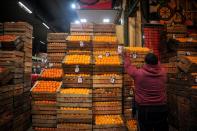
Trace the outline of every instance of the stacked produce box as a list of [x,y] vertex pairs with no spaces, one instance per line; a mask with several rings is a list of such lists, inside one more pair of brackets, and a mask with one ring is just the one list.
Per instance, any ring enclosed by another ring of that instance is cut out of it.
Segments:
[[176,62],[176,66],[178,67],[178,72],[174,73],[169,73],[168,78],[168,95],[169,115],[169,122],[171,126],[177,130],[189,130],[193,131],[197,129],[196,124],[196,115],[195,117],[196,111],[196,85],[196,81],[197,73],[196,75],[197,67],[197,57],[195,56],[180,56],[179,58],[179,62]]
[[69,130],[92,130],[92,77],[91,79],[92,73],[92,67],[91,62],[92,64],[91,45],[90,36],[86,36],[82,35],[80,36],[74,35],[72,35],[67,37],[67,53],[62,63],[63,65],[64,73],[63,86],[58,93],[57,99],[58,103],[58,109],[57,120],[58,122],[57,127],[58,129]]
[[32,64],[32,41],[33,27],[27,23],[23,22],[14,22],[16,23],[11,22],[7,22],[3,24],[4,28],[4,34],[20,36],[22,41],[24,42],[22,51],[24,52],[24,88],[25,92],[29,92],[31,88],[31,82]]
[[185,38],[178,38],[171,40],[172,41],[168,44],[164,43],[162,48],[161,55],[161,62],[164,63],[169,63],[169,61],[172,57],[176,57],[188,55],[188,56],[192,55],[193,56],[197,56],[196,47],[197,49],[197,40],[192,38],[193,37],[187,38],[187,37]]
[[167,93],[168,97],[169,113],[169,123],[171,126],[172,130],[189,130],[193,131],[197,129],[196,124],[197,126],[196,119],[196,87],[196,73],[197,69],[196,60],[197,53],[196,49],[197,47],[196,40],[191,38],[176,38],[176,46],[171,45],[171,49],[173,49],[173,55],[169,55],[168,59],[162,62],[166,62],[167,63],[162,63],[166,68],[168,72],[168,78]]
[[48,66],[49,68],[43,70],[39,78],[39,81],[35,83],[34,87],[31,89],[32,93],[32,125],[34,129],[38,131],[43,130],[47,131],[50,130],[55,130],[57,127],[57,113],[58,109],[57,96],[59,91],[62,86],[63,74],[62,64],[61,63],[65,55],[66,49],[66,38],[67,34],[65,33],[49,33],[47,38],[48,42],[47,48],[48,56]]
[[1,68],[0,87],[1,85],[0,92],[1,107],[2,105],[1,112],[0,110],[2,120],[0,126],[0,130],[26,130],[30,125],[30,97],[29,93],[30,91],[25,90],[24,85],[24,70],[25,72],[24,63],[24,59],[25,59],[23,50],[23,44],[24,44],[18,36],[12,35],[4,35],[0,36],[1,47],[0,54],[0,66]]
[[83,23],[79,24],[71,23],[70,27],[72,27],[70,29],[71,35],[93,35],[93,24],[91,23],[85,23],[81,24]]
[[[124,94],[123,92],[124,100],[124,108],[123,106],[124,111],[124,115],[126,119],[131,119],[133,118],[132,114],[132,110],[131,103],[134,103],[134,94],[133,89],[135,88],[134,85],[134,81],[132,77],[130,76],[125,72],[124,75]],[[131,61],[132,65],[136,66],[136,68],[140,68],[144,65],[144,61],[146,54],[150,53],[150,49],[141,47],[125,47],[125,52],[129,53],[131,58]]]
[[95,25],[94,26],[94,31],[95,35],[93,38],[93,57],[94,61],[93,70],[93,113],[94,121],[93,130],[108,130],[106,131],[115,130],[125,130],[124,126],[124,122],[121,113],[122,115],[122,97],[123,81],[122,70],[123,72],[122,63],[122,59],[118,53],[122,53],[117,51],[119,46],[121,46],[117,43],[117,39],[115,35],[105,35],[108,33],[114,32],[115,30],[115,26],[113,25],[109,25],[97,24]]
[[47,39],[48,43],[47,48],[47,55],[48,55],[47,57],[50,69],[51,68],[62,68],[62,64],[61,63],[65,55],[66,51],[66,38],[68,34],[64,33],[49,33]]

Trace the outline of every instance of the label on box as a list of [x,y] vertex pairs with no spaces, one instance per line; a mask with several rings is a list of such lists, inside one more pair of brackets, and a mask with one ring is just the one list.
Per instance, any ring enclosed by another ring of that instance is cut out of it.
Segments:
[[135,53],[133,53],[132,56],[133,59],[136,59],[137,58],[137,54]]
[[76,65],[75,72],[78,73],[79,71],[79,67],[80,66]]
[[80,41],[80,47],[84,47],[84,45],[83,41]]
[[123,48],[123,46],[118,46],[118,54],[122,54]]
[[110,52],[106,52],[106,57],[109,57],[110,56]]
[[102,58],[102,55],[98,55],[98,58]]
[[50,68],[53,67],[53,63],[49,63],[49,66]]
[[192,42],[193,40],[193,38],[188,38],[187,40],[188,42]]
[[190,52],[186,52],[186,55],[189,56],[192,54]]
[[83,83],[83,79],[80,75],[78,78],[78,83]]
[[113,76],[110,80],[111,83],[115,83],[115,78]]

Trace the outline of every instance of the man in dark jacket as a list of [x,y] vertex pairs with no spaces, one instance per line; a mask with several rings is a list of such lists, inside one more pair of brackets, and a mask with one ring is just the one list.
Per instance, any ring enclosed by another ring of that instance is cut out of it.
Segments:
[[166,89],[166,80],[167,80],[165,71],[159,64],[157,56],[152,53],[147,54],[145,58],[145,62],[146,64],[140,69],[136,69],[136,67],[131,64],[130,57],[128,53],[125,53],[125,61],[124,66],[127,73],[132,77],[133,77],[135,84],[135,98],[137,109],[137,113],[138,123],[140,131],[168,131],[167,116],[167,107],[166,102],[167,104]]

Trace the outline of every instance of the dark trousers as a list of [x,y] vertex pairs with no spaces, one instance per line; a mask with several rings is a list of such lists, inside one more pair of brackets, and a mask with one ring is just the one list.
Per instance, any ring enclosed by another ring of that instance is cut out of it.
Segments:
[[170,130],[168,128],[167,118],[168,114],[167,105],[157,106],[140,106],[136,104],[137,108],[137,113],[138,125],[139,131],[166,131]]

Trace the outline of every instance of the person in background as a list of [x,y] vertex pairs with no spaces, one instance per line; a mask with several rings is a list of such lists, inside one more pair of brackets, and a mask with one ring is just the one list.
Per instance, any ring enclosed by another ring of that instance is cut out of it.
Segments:
[[140,131],[169,131],[168,127],[167,118],[168,114],[167,103],[166,86],[166,82],[167,78],[165,69],[161,67],[160,63],[158,62],[158,58],[155,54],[151,53],[147,54],[145,58],[145,63],[146,63],[142,68],[138,69],[134,66],[131,63],[130,59],[131,59],[129,54],[128,53],[124,53],[125,56],[124,67],[127,73],[134,79],[135,87],[134,92],[135,90],[135,100],[136,104],[137,112],[138,127]]

